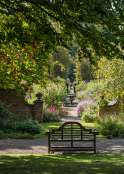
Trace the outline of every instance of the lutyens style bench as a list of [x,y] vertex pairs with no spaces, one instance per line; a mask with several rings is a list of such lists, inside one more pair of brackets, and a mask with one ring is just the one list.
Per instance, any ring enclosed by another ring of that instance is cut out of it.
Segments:
[[57,129],[52,129],[52,132],[49,130],[46,131],[45,135],[48,135],[48,153],[50,153],[52,151],[93,151],[95,154],[96,152],[96,135],[98,135],[99,134],[97,130],[95,128],[92,132],[92,129],[87,129],[78,122],[65,122],[64,124]]

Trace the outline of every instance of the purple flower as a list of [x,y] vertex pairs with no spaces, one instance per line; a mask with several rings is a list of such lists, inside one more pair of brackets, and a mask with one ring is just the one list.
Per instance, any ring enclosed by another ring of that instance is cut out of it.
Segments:
[[28,99],[30,96],[31,95],[27,95],[26,98]]
[[[76,114],[79,116],[81,113],[80,112],[80,108],[84,108],[84,105],[87,105],[92,103],[93,105],[93,102],[91,101],[86,101],[84,102],[83,102],[77,106]],[[89,110],[90,110],[90,109],[89,108]]]

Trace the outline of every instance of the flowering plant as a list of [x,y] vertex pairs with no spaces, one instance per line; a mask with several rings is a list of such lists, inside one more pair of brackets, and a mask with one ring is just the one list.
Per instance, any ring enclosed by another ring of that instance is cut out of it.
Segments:
[[68,115],[68,114],[67,110],[62,110],[60,111],[59,112],[60,116],[62,117]]
[[67,110],[64,110],[61,108],[56,109],[54,104],[53,106],[48,108],[49,109],[44,109],[43,112],[43,122],[60,122],[61,120],[61,118],[59,118],[68,114]]
[[44,102],[50,107],[52,107],[54,104],[56,109],[62,105],[61,101],[62,101],[66,98],[67,94],[65,84],[63,83],[56,84],[54,83],[50,83],[48,84],[47,84],[46,88],[42,89],[42,91],[43,97],[42,97]]
[[59,114],[59,110],[57,110],[55,109],[55,105],[51,106],[53,107],[49,107],[48,111],[49,109],[49,111],[58,112]]
[[59,107],[61,108],[55,109],[55,105],[54,104],[51,108],[50,106],[48,110],[53,112],[57,112],[59,115],[60,116],[64,116],[68,114],[67,110],[63,110],[63,108]]
[[91,101],[84,101],[86,102],[82,102],[82,103],[78,105],[77,110],[77,112],[78,116],[82,116],[82,120],[86,122],[93,122],[97,119],[98,115],[98,108],[97,104],[96,104]]
[[57,80],[56,78],[56,82],[49,82],[44,86],[37,85],[33,84],[32,89],[32,91],[28,91],[25,97],[26,101],[28,101],[28,103],[33,104],[33,100],[34,101],[37,99],[35,95],[38,93],[42,93],[42,100],[43,100],[45,105],[48,105],[48,107],[52,107],[54,104],[56,109],[62,105],[61,101],[64,101],[67,95],[67,93],[66,84],[61,80],[57,81]]
[[54,107],[52,107],[48,109],[44,109],[43,112],[43,122],[57,122],[61,121],[59,117],[59,112],[57,109],[56,111]]
[[77,108],[76,112],[78,116],[82,116],[82,113],[87,109],[84,109],[84,106],[92,103],[92,101],[86,101],[84,102],[83,102],[77,106]]

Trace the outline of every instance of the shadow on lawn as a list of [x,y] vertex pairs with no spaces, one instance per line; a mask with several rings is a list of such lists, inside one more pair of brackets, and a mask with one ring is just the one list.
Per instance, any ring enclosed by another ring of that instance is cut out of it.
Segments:
[[73,154],[71,155],[6,155],[0,156],[0,173],[3,174],[9,173],[10,174],[21,173],[26,174],[24,173],[51,174],[69,174],[67,173],[83,174],[87,173],[92,174],[100,173],[105,174],[111,174],[109,173],[118,174],[123,174],[124,164],[124,155],[97,155],[85,154],[81,155]]

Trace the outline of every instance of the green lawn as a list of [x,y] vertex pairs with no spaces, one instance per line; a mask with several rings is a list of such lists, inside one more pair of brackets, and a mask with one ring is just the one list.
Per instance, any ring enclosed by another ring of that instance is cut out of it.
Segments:
[[53,154],[51,155],[1,155],[0,158],[0,174],[51,174],[71,174],[69,173],[78,174],[124,174],[124,155],[114,155],[107,154],[109,155],[101,154],[74,154],[66,155],[68,154],[58,155]]
[[[40,123],[41,127],[41,133],[34,136],[34,138],[47,138],[47,136],[45,134],[46,130],[49,129],[52,131],[52,129],[56,129],[60,127],[63,123],[64,122],[55,122],[53,123]],[[96,129],[96,125],[93,123],[80,123],[86,128]],[[105,138],[105,137],[101,135],[99,135],[95,137],[99,138]]]

